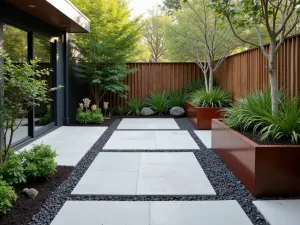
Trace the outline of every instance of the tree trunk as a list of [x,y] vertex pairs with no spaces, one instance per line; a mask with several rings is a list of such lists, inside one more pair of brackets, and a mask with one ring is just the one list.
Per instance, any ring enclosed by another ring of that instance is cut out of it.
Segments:
[[209,83],[208,92],[211,92],[213,88],[213,62],[211,61],[209,61]]
[[275,116],[279,115],[278,114],[278,91],[276,75],[275,62],[275,57],[276,53],[274,53],[275,48],[276,44],[276,40],[274,41],[272,41],[270,45],[269,60],[269,69],[268,67],[270,83],[271,91],[272,109],[272,114]]
[[206,92],[209,92],[209,85],[207,77],[207,72],[203,72],[205,85]]

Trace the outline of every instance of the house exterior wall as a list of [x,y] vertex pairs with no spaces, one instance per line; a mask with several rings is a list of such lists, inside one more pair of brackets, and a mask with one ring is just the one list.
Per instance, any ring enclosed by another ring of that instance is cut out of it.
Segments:
[[[68,105],[66,93],[68,93],[68,66],[67,62],[68,56],[67,48],[68,34],[60,31],[44,22],[11,5],[10,5],[2,1],[0,3],[0,50],[4,48],[4,39],[3,24],[7,24],[28,32],[28,60],[34,57],[33,50],[33,37],[42,37],[48,40],[52,39],[51,49],[56,52],[52,56],[52,64],[54,80],[54,86],[62,85],[65,87],[54,92],[54,126],[50,127],[45,126],[41,132],[37,133],[34,132],[34,123],[33,119],[29,121],[32,132],[29,132],[29,138],[13,147],[17,148],[21,147],[25,144],[32,141],[39,136],[50,131],[50,129],[64,125],[68,125],[69,120],[68,117]],[[29,113],[33,116],[33,111]]]

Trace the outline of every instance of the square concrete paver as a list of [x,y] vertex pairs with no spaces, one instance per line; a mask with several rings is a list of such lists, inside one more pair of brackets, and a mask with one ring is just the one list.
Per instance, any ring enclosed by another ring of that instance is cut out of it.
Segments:
[[146,129],[144,130],[149,130],[153,129],[154,130],[167,129],[171,130],[175,129],[179,129],[179,127],[174,119],[170,118],[149,118],[151,119],[143,118],[125,118],[124,120],[123,118],[117,129],[121,129],[140,130]]
[[58,214],[52,222],[51,225],[149,225],[149,202],[121,202],[113,201],[109,202],[105,201],[67,201],[62,208]]
[[72,193],[74,195],[135,195],[136,191],[138,175],[138,172],[134,172],[112,171],[102,171],[88,170],[84,175],[78,184],[75,188]]
[[156,145],[156,149],[183,149],[187,150],[194,149],[199,149],[198,145],[196,143],[189,133],[188,131],[156,131],[155,134]]
[[115,131],[106,144],[103,149],[118,150],[128,150],[147,149],[152,150],[156,149],[155,146],[155,132],[153,131]]
[[178,201],[174,202],[150,202],[150,224],[153,225],[219,225],[252,225],[250,220],[236,201],[201,201],[183,202]]
[[142,156],[138,182],[137,195],[216,195],[214,190],[205,174],[193,153],[143,153]]
[[194,131],[195,133],[202,142],[206,147],[206,148],[211,149],[211,144],[212,146],[211,139],[211,131],[209,130],[203,130],[199,131]]
[[58,155],[56,158],[58,165],[71,166],[76,166],[77,164],[88,151],[101,136],[105,131],[108,127],[88,127],[64,126],[66,127],[61,127],[46,135],[42,137],[30,144],[21,149],[21,151],[25,149],[29,149],[33,147],[33,145],[46,144],[51,146],[56,151]]
[[103,150],[195,150],[200,148],[198,146],[191,136],[187,131],[115,131],[104,147]]
[[270,224],[271,225],[299,225],[300,223],[300,199],[296,199],[298,200],[265,200],[255,201],[253,202],[255,206],[256,206],[258,210]]
[[193,153],[189,152],[185,153],[178,152],[172,153],[122,153],[100,152],[92,164],[72,192],[73,195],[214,195],[216,194],[209,181]]
[[50,225],[135,225],[217,225],[251,225],[251,222],[236,201],[199,201],[187,202],[181,201],[161,202],[115,201],[67,201]]

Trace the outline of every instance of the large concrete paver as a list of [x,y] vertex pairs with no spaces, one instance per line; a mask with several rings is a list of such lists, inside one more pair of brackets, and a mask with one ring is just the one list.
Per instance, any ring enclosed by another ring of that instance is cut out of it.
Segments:
[[219,225],[251,225],[251,222],[242,209],[236,201],[199,201],[189,202],[183,201],[161,202],[129,202],[125,201],[121,202],[117,201],[113,201],[109,202],[105,201],[67,201],[51,224],[52,225],[137,225]]
[[254,203],[254,204],[264,217],[270,224],[271,225],[299,225],[300,223],[300,199],[296,199],[294,200],[261,200],[252,202]]
[[117,129],[121,129],[138,130],[144,130],[142,129],[149,130],[154,130],[169,129],[167,130],[179,129],[179,127],[176,122],[173,118],[125,118],[124,120],[123,118]]

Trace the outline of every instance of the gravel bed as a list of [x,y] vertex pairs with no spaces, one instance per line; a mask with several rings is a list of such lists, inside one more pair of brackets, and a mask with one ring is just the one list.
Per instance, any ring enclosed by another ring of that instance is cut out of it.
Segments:
[[[66,200],[97,201],[105,200],[108,201],[186,201],[209,200],[237,200],[254,225],[266,225],[267,223],[255,207],[252,202],[255,198],[251,194],[232,173],[227,168],[225,165],[212,150],[208,150],[199,139],[194,132],[194,128],[186,118],[175,119],[181,130],[187,130],[199,146],[200,150],[179,150],[174,151],[160,150],[150,150],[145,152],[194,152],[195,155],[211,183],[217,194],[217,197],[187,196],[71,196],[72,191],[90,165],[109,139],[118,126],[121,120],[117,119],[106,131],[79,163],[75,168],[70,178],[59,187],[47,201],[38,214],[34,216],[30,224],[31,225],[49,225],[64,204]],[[121,152],[141,152],[146,150],[126,151],[119,151]],[[118,151],[108,150],[111,152],[116,152]]]

